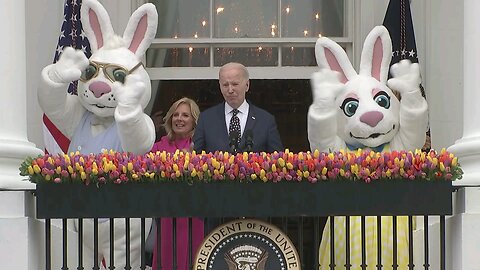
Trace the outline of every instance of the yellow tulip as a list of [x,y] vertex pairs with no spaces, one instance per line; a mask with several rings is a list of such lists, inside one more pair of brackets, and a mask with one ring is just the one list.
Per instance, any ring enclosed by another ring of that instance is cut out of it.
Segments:
[[28,166],[27,170],[28,170],[29,175],[33,175],[34,174],[34,170],[32,166]]
[[457,166],[458,162],[458,158],[456,157],[455,156],[452,160],[452,166]]
[[276,166],[275,164],[272,164],[271,168],[272,172],[276,172],[277,171]]
[[285,165],[285,160],[283,158],[279,158],[277,161],[279,166],[282,167],[286,166]]
[[445,171],[445,167],[443,162],[440,162],[440,171],[444,172]]

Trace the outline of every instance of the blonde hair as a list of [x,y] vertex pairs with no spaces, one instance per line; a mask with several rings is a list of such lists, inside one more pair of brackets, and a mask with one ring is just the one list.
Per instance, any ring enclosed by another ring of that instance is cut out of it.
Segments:
[[194,133],[196,127],[200,112],[200,110],[198,106],[195,101],[189,98],[185,97],[183,97],[172,104],[168,111],[163,119],[164,123],[163,125],[166,131],[168,137],[170,141],[172,141],[176,139],[175,135],[172,128],[172,118],[174,113],[178,107],[182,104],[186,104],[190,107],[191,115],[194,119],[193,128],[190,134],[189,133],[190,137],[192,137]]

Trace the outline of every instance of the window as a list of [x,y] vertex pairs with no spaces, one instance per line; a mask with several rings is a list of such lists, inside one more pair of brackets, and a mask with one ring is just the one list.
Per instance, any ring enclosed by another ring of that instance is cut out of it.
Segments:
[[217,79],[219,67],[228,62],[240,62],[248,67],[251,79],[250,90],[247,95],[248,100],[275,115],[284,145],[292,151],[305,151],[309,149],[306,131],[306,116],[308,108],[312,101],[309,80],[310,74],[317,70],[314,52],[315,43],[320,35],[325,35],[342,44],[348,53],[352,55],[351,19],[353,12],[353,1],[349,0],[159,0],[149,1],[156,5],[159,16],[158,28],[156,38],[146,54],[146,65],[152,80],[152,112],[162,111],[165,113],[173,102],[184,95],[198,101],[201,111],[222,101]]

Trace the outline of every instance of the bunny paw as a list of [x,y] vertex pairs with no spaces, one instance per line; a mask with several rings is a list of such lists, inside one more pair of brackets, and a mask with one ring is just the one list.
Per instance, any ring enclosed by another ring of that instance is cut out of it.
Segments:
[[339,73],[328,69],[323,69],[319,71],[314,73],[311,78],[313,100],[314,104],[317,104],[325,102],[333,102],[337,96],[341,93],[345,86],[340,82],[339,77]]
[[52,80],[58,83],[69,83],[76,80],[80,79],[81,74],[84,69],[89,65],[89,61],[85,55],[82,50],[76,50],[70,47],[66,47],[60,57],[58,61],[53,65],[52,73]]
[[132,74],[128,75],[124,84],[117,82],[114,83],[114,87],[116,95],[119,105],[130,106],[135,106],[141,104],[141,99],[143,95],[146,90],[146,86],[140,75]]
[[392,66],[390,71],[393,77],[388,81],[388,86],[393,90],[403,93],[411,92],[419,89],[419,86],[421,82],[419,65],[416,63],[412,63],[408,60],[403,60],[397,63]]

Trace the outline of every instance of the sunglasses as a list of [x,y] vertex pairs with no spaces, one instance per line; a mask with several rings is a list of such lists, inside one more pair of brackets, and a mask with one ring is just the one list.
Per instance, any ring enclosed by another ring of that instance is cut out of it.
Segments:
[[100,69],[103,69],[103,72],[106,78],[113,82],[119,82],[123,84],[125,82],[126,76],[130,74],[134,71],[141,66],[143,66],[143,62],[140,62],[131,69],[129,70],[122,66],[116,64],[108,63],[103,63],[92,61],[90,61],[88,66],[81,74],[80,81],[86,82],[93,78],[97,77]]

